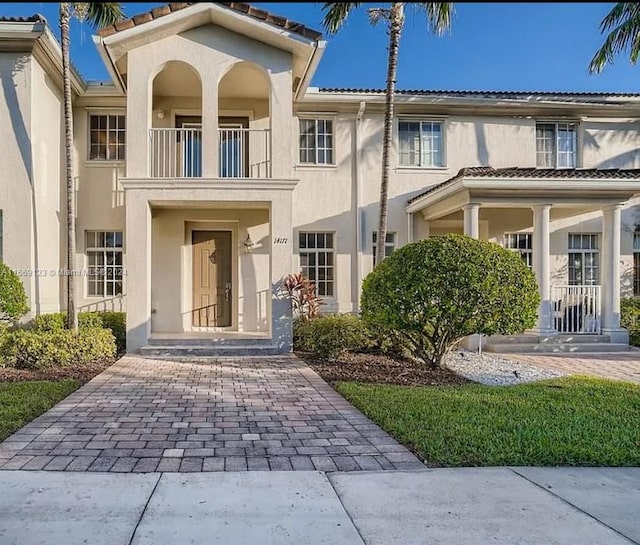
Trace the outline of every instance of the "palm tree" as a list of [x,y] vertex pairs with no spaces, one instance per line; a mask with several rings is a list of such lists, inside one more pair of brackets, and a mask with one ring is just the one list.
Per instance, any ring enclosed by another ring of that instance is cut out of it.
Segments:
[[66,276],[67,298],[67,328],[76,330],[78,326],[78,319],[75,304],[75,291],[73,270],[75,269],[75,202],[73,174],[74,170],[73,159],[73,122],[70,65],[70,21],[73,16],[82,21],[86,20],[95,28],[99,28],[113,24],[123,18],[123,12],[119,3],[99,3],[60,3],[59,18],[61,38],[63,78],[64,123],[65,135],[66,179],[67,214],[67,272]]
[[609,32],[604,43],[594,56],[589,65],[589,73],[600,73],[607,64],[612,64],[616,56],[624,51],[629,50],[629,59],[632,64],[636,64],[640,55],[640,3],[616,3],[600,24],[601,33]]
[[[383,136],[382,169],[380,191],[380,198],[379,221],[377,233],[376,250],[377,262],[380,263],[386,257],[385,250],[385,243],[387,231],[387,218],[390,152],[392,144],[392,128],[399,46],[405,19],[404,13],[405,3],[392,3],[387,8],[368,8],[370,20],[374,25],[381,20],[387,21],[389,39]],[[453,3],[409,3],[413,7],[424,10],[429,28],[435,35],[441,35],[450,28],[453,11]],[[325,13],[323,24],[329,33],[334,34],[341,28],[351,11],[360,7],[362,3],[326,3],[322,6]]]

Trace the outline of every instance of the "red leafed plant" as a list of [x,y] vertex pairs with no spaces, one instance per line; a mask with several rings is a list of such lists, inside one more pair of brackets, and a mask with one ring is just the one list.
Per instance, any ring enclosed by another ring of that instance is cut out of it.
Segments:
[[284,279],[284,286],[290,295],[292,302],[294,314],[297,318],[304,320],[309,320],[318,317],[320,313],[320,306],[325,302],[317,295],[315,282],[311,280],[301,273],[291,273]]

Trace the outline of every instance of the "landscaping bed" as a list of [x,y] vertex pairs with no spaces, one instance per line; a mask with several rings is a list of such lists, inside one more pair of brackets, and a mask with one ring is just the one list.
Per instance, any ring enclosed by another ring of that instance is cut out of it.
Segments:
[[503,387],[475,384],[435,387],[411,387],[383,384],[378,385],[339,381],[335,386],[338,392],[400,442],[412,450],[429,466],[553,466],[557,465],[582,466],[640,466],[640,388],[634,384],[597,379],[568,377],[534,383]]
[[64,367],[55,367],[43,369],[33,370],[9,368],[0,368],[0,384],[10,382],[37,381],[57,381],[71,379],[76,381],[80,384],[84,384],[113,364],[116,358],[109,358],[105,357],[91,362]]
[[301,353],[296,354],[300,357],[326,381],[330,383],[343,382],[351,382],[413,386],[436,386],[468,384],[469,380],[446,369],[440,368],[433,369],[423,364],[375,353],[353,353],[347,352],[331,360],[312,358],[309,354]]

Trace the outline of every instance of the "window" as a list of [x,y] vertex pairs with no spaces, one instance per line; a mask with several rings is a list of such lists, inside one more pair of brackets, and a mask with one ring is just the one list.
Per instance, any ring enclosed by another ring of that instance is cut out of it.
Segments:
[[570,232],[569,237],[568,269],[569,275],[569,285],[595,285],[599,284],[599,255],[598,234],[571,234]]
[[504,247],[519,253],[522,259],[529,268],[532,268],[532,233],[505,233],[504,238]]
[[633,280],[633,292],[634,296],[640,296],[640,225],[636,225],[633,235],[633,273],[634,271]]
[[430,167],[442,167],[444,164],[443,153],[443,122],[412,120],[399,120],[399,161],[401,166]]
[[89,160],[106,160],[111,161],[124,160],[125,156],[125,115],[90,115],[90,137]]
[[[388,257],[395,249],[395,238],[396,234],[393,232],[386,232],[385,251],[385,256]],[[373,256],[373,261],[374,265],[376,264],[377,244],[377,232],[373,232],[372,240]]]
[[317,295],[322,296],[334,297],[334,234],[321,232],[317,233],[305,233],[301,232],[299,235],[299,248],[302,273],[315,282],[317,289]]
[[577,164],[577,124],[573,123],[538,123],[536,126],[536,163],[537,167],[548,168],[575,168]]
[[88,261],[88,296],[117,296],[123,294],[123,234],[119,231],[86,231],[86,250]]
[[300,119],[300,163],[307,164],[334,164],[333,147],[333,122],[329,119]]

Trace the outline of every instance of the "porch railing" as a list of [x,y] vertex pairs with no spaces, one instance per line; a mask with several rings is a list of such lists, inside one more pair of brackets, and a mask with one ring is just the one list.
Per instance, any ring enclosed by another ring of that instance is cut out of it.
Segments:
[[[154,178],[197,178],[203,176],[202,167],[203,154],[208,152],[202,148],[202,128],[155,128],[149,130],[150,146],[150,175]],[[270,129],[230,128],[220,128],[218,134],[219,178],[271,178],[271,170]]]
[[158,178],[190,178],[202,176],[202,130],[194,128],[164,128],[150,130],[151,170],[151,177]]
[[600,334],[601,330],[601,285],[562,285],[552,287],[553,326],[560,333],[583,334]]
[[270,129],[230,128],[220,128],[219,133],[219,175],[223,178],[271,178],[271,170]]

